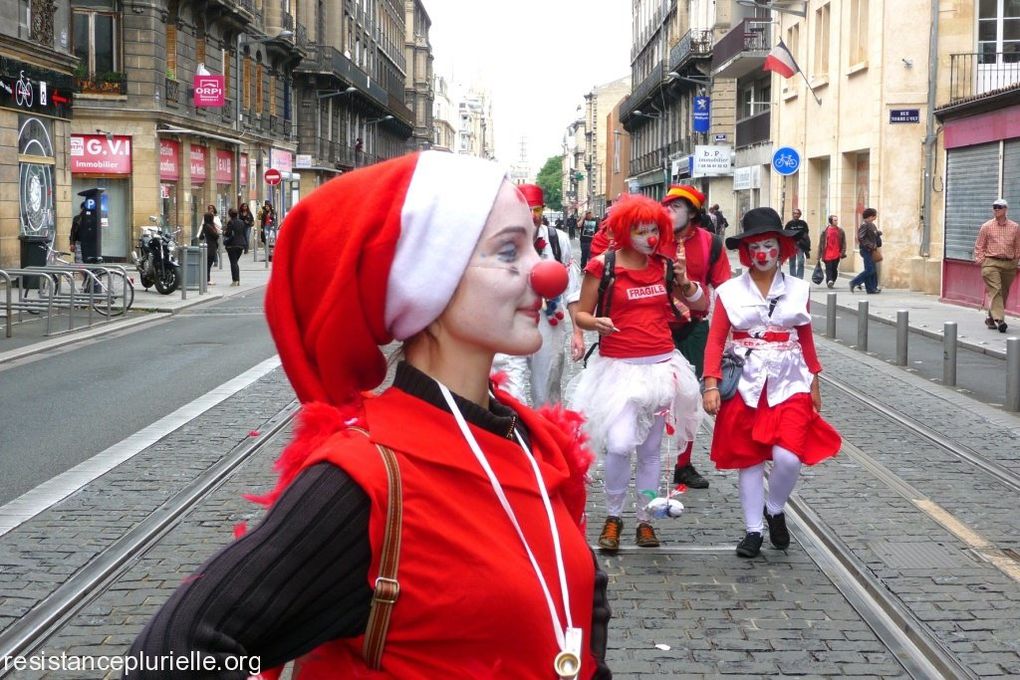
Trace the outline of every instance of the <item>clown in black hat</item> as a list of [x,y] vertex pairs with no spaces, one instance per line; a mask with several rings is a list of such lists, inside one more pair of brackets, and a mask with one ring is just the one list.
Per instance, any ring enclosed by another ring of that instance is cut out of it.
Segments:
[[[795,252],[796,231],[784,229],[779,214],[768,207],[749,210],[741,220],[742,232],[726,239],[726,247],[737,250],[746,272],[719,287],[705,354],[704,411],[717,416],[710,457],[719,469],[737,469],[747,532],[736,548],[737,556],[748,558],[758,556],[763,542],[764,525],[768,523],[770,543],[777,549],[785,550],[791,541],[783,512],[804,464],[813,465],[837,454],[841,444],[840,434],[820,416],[821,399],[817,374],[822,370],[814,346],[809,309],[809,283],[783,274],[780,264]],[[737,377],[731,394],[720,393],[734,382],[724,379],[724,353],[728,377]],[[772,461],[767,497],[764,488],[765,462]]]

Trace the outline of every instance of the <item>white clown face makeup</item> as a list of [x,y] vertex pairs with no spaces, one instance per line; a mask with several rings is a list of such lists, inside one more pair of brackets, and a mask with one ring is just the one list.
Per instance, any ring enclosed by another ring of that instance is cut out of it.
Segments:
[[465,346],[474,346],[485,351],[518,355],[530,354],[538,350],[542,342],[538,327],[542,300],[532,289],[529,282],[531,271],[541,260],[533,244],[535,229],[528,206],[510,182],[504,182],[498,194],[470,261],[448,306],[439,319],[444,331]]
[[667,207],[672,219],[674,233],[678,233],[687,227],[691,218],[691,211],[689,206],[685,200],[679,199],[670,203]]
[[657,247],[659,238],[659,229],[657,225],[652,224],[646,225],[639,225],[632,228],[630,235],[633,249],[644,255],[652,255],[655,251]]
[[748,248],[752,265],[760,271],[767,272],[777,267],[780,253],[779,242],[777,238],[768,238],[766,239],[752,242],[748,244]]

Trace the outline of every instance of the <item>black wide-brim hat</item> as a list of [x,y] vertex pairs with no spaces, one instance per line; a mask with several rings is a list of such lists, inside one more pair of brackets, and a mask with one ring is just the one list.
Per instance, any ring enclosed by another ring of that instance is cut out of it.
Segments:
[[771,233],[789,238],[796,238],[799,234],[799,230],[789,230],[785,229],[780,216],[774,209],[767,207],[760,207],[746,211],[741,220],[741,232],[734,236],[728,237],[725,242],[726,247],[731,250],[736,250],[742,241],[750,237]]

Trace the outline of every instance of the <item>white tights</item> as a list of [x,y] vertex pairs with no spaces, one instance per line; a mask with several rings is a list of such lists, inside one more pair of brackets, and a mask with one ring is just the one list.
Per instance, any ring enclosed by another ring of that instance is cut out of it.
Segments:
[[795,454],[784,448],[777,445],[772,448],[773,465],[769,478],[768,496],[766,501],[764,487],[764,463],[739,470],[739,487],[741,504],[743,509],[747,531],[762,533],[764,527],[763,506],[767,507],[768,513],[773,516],[782,513],[798,479],[801,465],[799,458]]
[[[633,406],[628,405],[618,419],[609,427],[607,435],[605,470],[605,484],[607,500],[607,515],[619,517],[622,512],[631,475],[630,456],[634,446],[637,412]],[[653,489],[657,495],[661,477],[661,444],[664,431],[664,416],[660,415],[655,418],[647,438],[636,446],[637,455],[634,494],[639,522],[650,522],[650,517],[644,508],[650,499],[640,492]]]

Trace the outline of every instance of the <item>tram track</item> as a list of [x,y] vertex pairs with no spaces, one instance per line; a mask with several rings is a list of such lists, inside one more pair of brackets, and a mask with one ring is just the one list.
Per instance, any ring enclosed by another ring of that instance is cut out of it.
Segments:
[[[794,493],[788,500],[786,512],[791,532],[807,554],[889,651],[909,676],[915,680],[958,680],[979,678],[895,595],[887,589],[853,551],[798,494]],[[704,426],[709,432],[709,440],[714,432],[714,421],[705,421]]]
[[969,447],[953,440],[911,417],[903,414],[888,405],[882,404],[863,392],[838,379],[819,374],[821,381],[872,410],[878,412],[884,417],[953,456],[977,468],[1014,492],[1020,492],[1020,475],[976,452]]
[[295,399],[264,423],[258,438],[235,446],[225,456],[111,545],[7,628],[0,635],[0,659],[29,655],[35,651],[57,630],[124,573],[134,561],[155,545],[191,511],[222,486],[239,467],[284,435],[300,407]]

